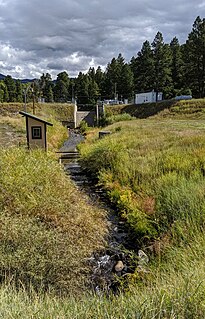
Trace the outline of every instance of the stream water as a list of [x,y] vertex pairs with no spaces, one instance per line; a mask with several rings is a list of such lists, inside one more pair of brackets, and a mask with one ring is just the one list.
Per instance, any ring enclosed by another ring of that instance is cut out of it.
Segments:
[[[104,208],[108,212],[109,234],[107,238],[107,247],[102,251],[95,253],[88,261],[92,267],[91,282],[92,280],[92,287],[96,293],[108,293],[112,290],[112,293],[117,293],[122,277],[124,279],[127,275],[133,273],[140,264],[140,262],[144,261],[148,262],[148,257],[143,252],[133,245],[132,238],[124,221],[119,218],[114,208],[111,206],[103,189],[96,185],[96,181],[90,178],[81,167],[78,161],[79,155],[77,149],[77,144],[84,140],[83,136],[74,131],[70,131],[68,140],[64,143],[63,147],[59,150],[61,162],[64,166],[65,171],[75,183],[79,190],[87,193],[94,204]],[[138,257],[136,253],[138,250]]]

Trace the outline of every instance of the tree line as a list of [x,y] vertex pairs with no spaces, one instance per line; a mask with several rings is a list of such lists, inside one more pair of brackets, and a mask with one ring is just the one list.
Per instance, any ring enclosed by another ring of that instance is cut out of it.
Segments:
[[23,102],[27,94],[27,99],[36,98],[42,98],[47,102],[65,102],[77,100],[78,104],[94,104],[98,100],[113,99],[122,100],[127,99],[131,100],[135,93],[148,92],[153,90],[157,92],[162,92],[165,99],[173,98],[177,95],[182,95],[186,94],[191,95],[196,98],[201,98],[205,97],[205,18],[202,19],[198,16],[195,21],[185,43],[181,45],[175,36],[169,44],[165,43],[161,32],[158,31],[152,43],[148,41],[144,42],[140,51],[127,63],[121,53],[107,64],[104,72],[99,65],[96,69],[92,67],[85,73],[80,72],[76,78],[70,78],[66,71],[59,73],[56,80],[52,81],[51,75],[48,73],[44,74],[30,84],[24,84],[19,80],[14,80],[11,76],[7,75],[4,79],[0,81],[0,102]]

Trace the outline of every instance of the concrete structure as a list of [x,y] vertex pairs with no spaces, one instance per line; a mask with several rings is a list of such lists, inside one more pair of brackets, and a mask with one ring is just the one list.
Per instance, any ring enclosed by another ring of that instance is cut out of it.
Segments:
[[81,121],[85,121],[88,125],[89,126],[94,126],[96,121],[96,112],[94,111],[77,111],[76,114],[76,127],[78,127],[80,125]]
[[100,117],[103,115],[105,110],[104,107],[103,103],[100,103],[95,106],[95,110],[89,111],[91,110],[83,111],[78,111],[77,105],[75,105],[74,110],[74,128],[79,127],[81,121],[85,121],[88,125],[89,126],[93,126],[97,125],[98,127]]
[[26,112],[21,111],[18,113],[26,117],[26,125],[27,137],[27,141],[28,149],[32,149],[41,148],[47,150],[47,144],[46,131],[47,125],[52,126],[54,125],[50,123],[35,116],[31,114]]
[[152,103],[157,101],[161,101],[162,99],[162,93],[160,92],[158,92],[158,96],[157,97],[157,93],[153,91],[150,92],[142,93],[140,93],[135,95],[135,104]]

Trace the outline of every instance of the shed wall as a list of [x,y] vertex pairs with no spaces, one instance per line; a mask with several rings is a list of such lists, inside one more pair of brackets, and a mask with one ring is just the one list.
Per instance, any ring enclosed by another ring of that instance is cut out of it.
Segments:
[[[27,119],[28,121],[28,131],[29,147],[30,149],[34,149],[39,147],[42,148],[46,148],[46,138],[45,133],[46,135],[45,129],[46,131],[46,127],[45,123],[43,123],[34,119],[28,117]],[[32,139],[32,126],[40,126],[42,131],[42,138],[40,139]]]

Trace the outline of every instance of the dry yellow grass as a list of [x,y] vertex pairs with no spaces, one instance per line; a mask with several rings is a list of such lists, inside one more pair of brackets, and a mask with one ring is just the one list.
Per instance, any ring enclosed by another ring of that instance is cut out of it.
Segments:
[[58,163],[53,157],[53,154],[47,154],[43,151],[28,152],[19,148],[10,148],[6,150],[0,150],[0,244],[0,278],[13,277],[17,283],[21,282],[26,286],[32,285],[38,289],[50,289],[60,293],[68,293],[82,291],[89,282],[89,267],[86,259],[91,257],[92,253],[103,246],[107,227],[104,211],[89,204],[85,194],[79,193]]

